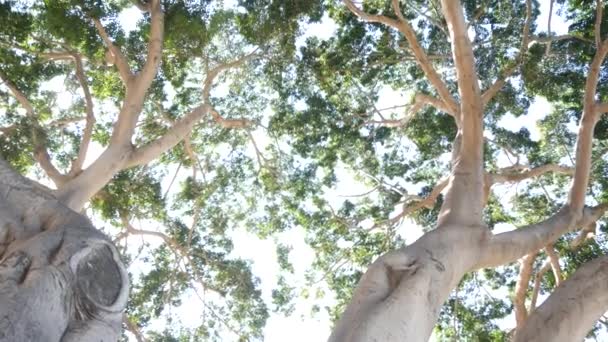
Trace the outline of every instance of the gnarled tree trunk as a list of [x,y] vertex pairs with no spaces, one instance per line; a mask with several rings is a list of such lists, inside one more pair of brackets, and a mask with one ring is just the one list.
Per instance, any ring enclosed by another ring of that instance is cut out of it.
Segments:
[[126,305],[129,287],[127,273],[114,246],[108,238],[93,227],[85,217],[69,209],[55,198],[50,191],[26,179],[14,172],[6,162],[0,159],[0,342],[29,341],[116,341],[121,334],[122,313]]

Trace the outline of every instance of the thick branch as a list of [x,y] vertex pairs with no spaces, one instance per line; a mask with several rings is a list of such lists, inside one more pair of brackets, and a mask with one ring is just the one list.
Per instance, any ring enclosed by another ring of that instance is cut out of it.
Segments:
[[608,204],[604,204],[593,207],[586,207],[583,211],[582,217],[566,206],[547,219],[541,222],[523,227],[507,232],[495,235],[484,246],[480,256],[477,268],[486,267],[493,267],[511,262],[526,254],[536,251],[554,242],[562,235],[579,227],[587,226],[593,222],[597,221],[608,209]]
[[533,168],[507,168],[499,170],[499,172],[489,174],[491,184],[517,182],[542,175],[549,172],[557,173],[561,174],[572,175],[574,170],[573,168],[563,166],[556,164],[548,164]]
[[608,113],[608,103],[598,103],[596,107],[598,115],[599,114],[601,114]]
[[583,113],[579,125],[579,129],[576,146],[576,159],[575,172],[570,191],[568,203],[574,211],[581,211],[584,205],[584,200],[587,189],[591,164],[591,157],[593,133],[598,118],[595,99],[601,66],[608,52],[608,39],[601,44],[595,55],[589,69],[586,82],[583,109]]
[[[518,167],[516,168],[512,167],[500,169],[494,173],[485,173],[484,178],[484,192],[489,192],[490,188],[495,184],[519,182],[523,180],[541,176],[550,172],[565,174],[573,174],[573,169],[555,164],[548,164],[534,168]],[[390,224],[396,222],[402,218],[407,216],[416,211],[423,208],[432,208],[438,197],[448,184],[449,178],[446,177],[440,180],[434,187],[429,195],[426,198],[414,197],[409,198],[410,200],[404,203],[402,212],[389,220]]]
[[360,9],[350,0],[343,0],[344,3],[353,14],[365,21],[380,23],[399,30],[405,37],[418,64],[421,68],[429,81],[437,91],[441,99],[449,110],[453,114],[458,112],[458,105],[450,93],[447,87],[432,65],[428,57],[416,38],[416,34],[408,21],[403,18],[399,6],[398,1],[393,1],[393,7],[399,19],[399,21],[385,16],[377,15],[373,15],[365,12]]
[[151,26],[146,61],[144,66],[141,71],[137,76],[137,83],[139,83],[139,87],[147,89],[155,77],[162,58],[162,48],[164,28],[164,16],[161,7],[160,0],[153,0],[148,4],[151,15]]
[[51,160],[51,158],[47,151],[45,147],[41,146],[35,149],[34,153],[34,157],[42,169],[46,174],[55,184],[58,188],[62,186],[69,180],[68,176],[61,173],[54,165]]
[[452,174],[446,196],[439,215],[438,226],[453,224],[472,226],[481,226],[484,201],[483,147],[483,109],[471,42],[468,37],[461,1],[449,0],[442,0],[442,9],[449,29],[460,98],[460,128],[457,139],[459,143],[454,146],[454,154],[455,158],[452,170]]
[[215,121],[226,128],[239,128],[249,126],[251,121],[244,119],[226,119],[220,116],[209,104],[209,97],[213,83],[217,76],[223,71],[240,66],[249,60],[257,56],[257,53],[251,53],[234,61],[216,66],[208,72],[203,85],[203,103],[175,122],[163,136],[149,143],[134,150],[126,167],[131,167],[148,163],[156,158],[176,145],[188,135],[192,130],[195,124],[207,113],[211,114]]
[[581,266],[577,271],[560,285],[528,318],[525,325],[520,329],[516,335],[515,341],[582,341],[596,322],[608,308],[608,256],[602,256]]
[[529,36],[532,13],[532,9],[531,0],[526,0],[526,15],[522,35],[522,41],[517,57],[512,61],[512,65],[506,68],[502,73],[498,80],[497,80],[483,93],[482,98],[484,107],[502,88],[506,82],[506,81],[515,71],[519,65],[523,62],[524,56],[527,51],[529,42]]
[[195,125],[206,113],[210,111],[210,107],[206,105],[200,105],[191,111],[182,118],[176,121],[174,125],[161,137],[155,140],[135,149],[131,154],[128,162],[125,168],[146,164],[153,160],[176,145],[190,133]]

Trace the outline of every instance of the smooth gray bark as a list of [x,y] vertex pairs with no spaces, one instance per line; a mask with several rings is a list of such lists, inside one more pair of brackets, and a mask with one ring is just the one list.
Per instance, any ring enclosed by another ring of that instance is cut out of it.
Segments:
[[7,163],[0,159],[0,342],[29,341],[67,342],[76,341],[116,341],[120,335],[123,311],[126,305],[129,287],[127,273],[115,248],[107,237],[93,227],[85,217],[72,211],[62,204],[47,190],[12,171]]

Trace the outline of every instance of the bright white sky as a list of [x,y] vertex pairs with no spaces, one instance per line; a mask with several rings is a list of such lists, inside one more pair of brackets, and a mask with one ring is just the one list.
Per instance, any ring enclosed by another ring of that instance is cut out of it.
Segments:
[[[321,305],[321,312],[311,317],[311,304],[324,304],[316,300],[299,299],[296,303],[296,311],[289,317],[272,314],[265,329],[265,340],[270,342],[297,341],[325,341],[330,333],[329,318]],[[233,233],[236,255],[253,261],[253,271],[262,281],[263,296],[270,306],[271,300],[271,292],[278,275],[278,268],[274,241],[262,241],[253,235],[243,230]],[[313,251],[304,243],[304,234],[301,229],[293,229],[279,236],[278,240],[293,247],[289,260],[294,264],[296,277],[290,284],[300,289],[305,284],[304,273],[309,267],[314,257]],[[517,131],[523,127],[529,128],[533,139],[540,136],[535,122],[544,117],[551,109],[549,104],[542,98],[537,98],[526,115],[517,119],[508,113],[499,124],[510,130]],[[195,327],[200,323],[203,310],[199,300],[191,291],[180,308],[173,310],[173,314],[177,314],[182,325]],[[363,193],[368,189],[353,179],[353,172],[342,169],[338,178],[343,180],[336,188],[331,191],[330,196],[341,203],[343,196]],[[298,44],[302,45],[306,37],[315,36],[321,39],[326,39],[332,36],[337,26],[326,16],[321,23],[309,25],[305,28],[306,36],[298,39]],[[407,103],[407,95],[402,91],[382,88],[376,107],[384,108]],[[133,8],[122,12],[119,18],[124,28],[128,30],[134,29],[141,15],[137,9]],[[413,242],[422,234],[422,230],[407,220],[400,231],[409,243]],[[541,1],[541,14],[538,24],[539,30],[546,30],[548,11],[548,1]],[[552,27],[554,33],[561,34],[567,32],[567,27],[554,12]],[[101,151],[100,145],[92,144],[86,165],[93,161]],[[149,266],[142,262],[135,262],[131,268],[134,273],[141,272]],[[161,331],[166,322],[162,319],[154,322],[152,329]],[[501,321],[501,325],[508,329],[513,326],[513,318]],[[265,144],[264,134],[256,134],[256,140],[260,146]],[[68,94],[65,94],[65,101],[59,100],[58,106],[69,103]],[[330,294],[324,301],[327,305],[331,305],[332,299]],[[139,246],[138,238],[132,238],[131,242]],[[48,86],[58,90],[57,86],[52,82]],[[226,341],[234,340],[234,337],[226,336]],[[162,186],[168,188],[169,179]],[[505,225],[504,230],[513,229]],[[163,227],[155,227],[161,231]],[[145,229],[152,229],[149,225]],[[498,296],[507,295],[503,293]]]

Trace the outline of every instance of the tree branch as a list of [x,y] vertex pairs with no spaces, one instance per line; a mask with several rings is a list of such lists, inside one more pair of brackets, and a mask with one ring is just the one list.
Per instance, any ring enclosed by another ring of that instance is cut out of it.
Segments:
[[[420,93],[415,95],[414,100],[404,117],[400,119],[393,119],[371,120],[364,122],[364,124],[377,124],[386,127],[400,127],[406,125],[424,106],[428,105],[433,107],[440,111],[445,112],[457,118],[454,114],[449,112],[449,110],[442,101],[432,96]],[[388,108],[381,109],[377,111],[379,111],[398,108],[402,107],[406,107],[406,105],[403,106],[396,106]]]
[[548,257],[555,279],[556,285],[559,286],[563,280],[563,277],[559,263],[559,257],[553,246],[554,245],[550,245],[546,247],[545,246],[545,251]]
[[50,179],[59,187],[67,181],[67,177],[60,172],[53,164],[45,145],[37,135],[36,129],[38,128],[38,124],[36,114],[31,103],[23,93],[19,90],[15,84],[10,81],[2,71],[0,71],[0,78],[4,83],[12,94],[26,111],[26,115],[32,119],[35,126],[32,136],[34,144],[34,157]]
[[[188,262],[191,267],[193,273],[200,285],[207,289],[218,293],[219,295],[224,296],[224,290],[214,288],[202,281],[203,278],[198,269],[197,269],[187,248],[179,244],[176,240],[161,232],[138,229],[133,226],[125,215],[121,215],[121,218],[123,225],[126,229],[127,235],[144,235],[153,236],[162,239],[169,248]],[[214,261],[205,258],[205,262],[211,265]]]
[[479,263],[475,269],[485,267],[492,267],[511,262],[524,255],[540,249],[549,244],[551,244],[564,234],[577,228],[587,226],[593,222],[597,221],[608,209],[608,204],[602,204],[597,206],[584,208],[582,216],[576,214],[566,206],[544,221],[519,228],[512,231],[501,233],[493,236],[483,247],[479,258]]
[[512,65],[508,67],[503,71],[501,76],[486,90],[483,92],[482,99],[484,107],[502,88],[506,82],[506,81],[515,71],[519,65],[523,62],[524,56],[527,51],[529,42],[529,35],[532,13],[531,0],[526,0],[526,16],[523,29],[521,46],[517,56],[512,62]]
[[602,256],[581,266],[577,271],[560,285],[528,318],[525,325],[516,334],[515,341],[582,341],[595,322],[601,317],[608,307],[608,256]]
[[126,313],[124,314],[123,315],[123,322],[125,323],[127,330],[131,332],[135,337],[137,341],[138,342],[147,342],[146,338],[145,338],[137,324],[132,320],[130,319]]
[[535,275],[533,291],[531,297],[530,306],[529,311],[532,312],[536,309],[536,306],[542,278],[547,271],[551,268],[551,262],[548,260],[546,260],[542,267],[539,270]]
[[[547,26],[547,34],[550,38],[551,34],[551,25],[553,10],[554,0],[550,0],[549,11]],[[551,40],[549,40],[546,47],[545,54],[546,56],[550,54],[551,46]]]
[[596,105],[596,109],[597,113],[601,115],[601,114],[608,113],[608,103],[599,103]]
[[78,53],[72,53],[76,68],[76,75],[83,91],[86,105],[86,123],[76,159],[72,161],[71,168],[68,175],[73,177],[74,176],[81,172],[83,164],[87,154],[93,131],[94,125],[96,121],[94,113],[92,96],[89,89],[87,80],[85,75],[81,57]]
[[484,203],[483,138],[483,108],[475,65],[475,61],[471,43],[468,37],[461,1],[451,0],[441,0],[442,10],[447,22],[451,40],[451,46],[456,73],[460,98],[460,127],[453,149],[453,159],[452,172],[445,199],[441,208],[437,225],[441,226],[454,224],[481,227]]
[[163,136],[143,146],[137,148],[132,152],[126,167],[131,167],[148,163],[173,147],[186,137],[205,114],[210,113],[213,119],[225,128],[238,128],[250,126],[250,121],[246,119],[226,119],[222,117],[213,109],[209,103],[210,92],[215,79],[221,72],[241,65],[258,55],[253,52],[231,62],[218,65],[209,71],[203,84],[203,103],[192,110],[182,118],[176,121]]
[[570,167],[567,167],[556,164],[548,164],[533,168],[527,168],[522,166],[500,169],[498,173],[489,173],[491,184],[517,182],[542,175],[549,172],[570,175],[574,174],[574,169]]
[[111,40],[105,29],[98,18],[91,18],[98,32],[108,49],[108,51],[106,54],[106,61],[110,64],[116,65],[120,76],[124,84],[128,85],[132,79],[133,75],[126,59],[119,47],[116,46]]
[[602,40],[601,35],[601,25],[603,14],[603,1],[601,0],[596,0],[596,15],[594,29],[594,37],[596,46],[599,50]]
[[601,66],[608,52],[608,39],[600,45],[593,59],[589,69],[586,81],[582,116],[579,125],[579,130],[576,145],[576,161],[574,178],[573,179],[568,200],[568,204],[575,212],[579,212],[584,207],[584,199],[587,189],[591,164],[591,157],[593,134],[594,129],[599,117],[597,113],[597,109],[595,99]]
[[516,283],[515,293],[513,301],[516,321],[516,327],[518,328],[524,325],[528,315],[528,311],[525,305],[525,301],[532,273],[534,262],[536,258],[536,253],[525,255],[520,261],[520,266],[518,279]]
[[146,61],[141,71],[137,76],[138,87],[141,87],[147,90],[155,77],[162,58],[162,48],[164,28],[164,16],[161,7],[160,0],[151,0],[148,6],[149,11],[151,14],[151,24]]
[[432,65],[428,57],[416,38],[416,34],[408,21],[404,19],[397,0],[393,0],[393,8],[399,20],[396,20],[385,16],[377,15],[373,15],[365,12],[360,9],[350,0],[343,0],[344,3],[351,12],[360,18],[365,21],[372,22],[381,23],[398,30],[404,35],[418,64],[431,84],[437,91],[441,100],[445,103],[445,107],[449,109],[449,112],[454,114],[458,112],[458,106],[445,84]]

